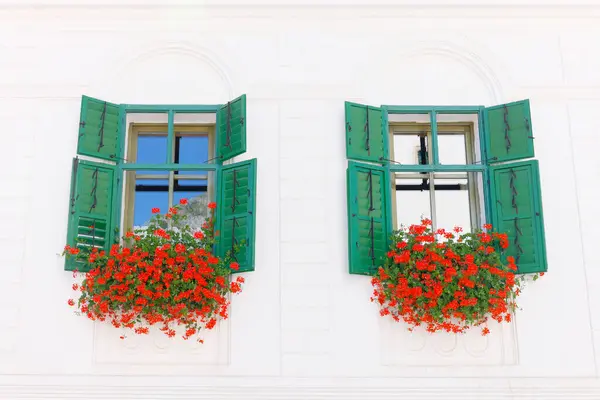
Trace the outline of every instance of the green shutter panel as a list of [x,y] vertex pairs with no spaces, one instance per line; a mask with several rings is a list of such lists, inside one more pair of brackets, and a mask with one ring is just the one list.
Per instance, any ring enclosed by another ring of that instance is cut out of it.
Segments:
[[218,156],[221,161],[225,161],[243,153],[246,151],[246,95],[243,95],[219,107],[217,118],[218,130]]
[[387,112],[382,112],[381,108],[358,104],[349,102],[345,102],[346,153],[348,159],[367,161],[385,164],[388,157]]
[[240,245],[239,251],[234,257],[240,266],[239,272],[254,271],[255,226],[256,171],[257,165],[256,159],[224,166],[220,171],[219,186],[219,200],[217,205],[218,215],[217,223],[220,228],[217,249],[217,254],[222,257],[226,256],[236,245]]
[[121,114],[119,105],[92,98],[87,96],[82,96],[77,152],[78,154],[117,162],[122,157],[120,153],[120,123]]
[[531,117],[529,99],[490,107],[484,110],[485,130],[485,145],[487,149],[487,158],[490,163],[497,163],[506,161],[517,160],[534,157],[534,150]]
[[[115,166],[101,163],[80,160],[75,157],[73,164],[70,199],[68,232],[67,237],[67,244],[82,249],[94,247],[105,250],[110,250],[113,235],[111,225],[116,177]],[[77,261],[71,258],[66,260],[65,269],[70,270],[86,271],[90,268],[85,262]]]
[[389,173],[382,167],[349,161],[347,173],[348,195],[349,258],[349,270],[351,274],[373,275],[377,270],[386,254],[388,249],[388,239],[390,232],[389,203]]
[[505,256],[511,256],[515,258],[519,273],[525,273],[546,272],[547,266],[541,193],[538,162],[534,160],[494,166],[490,166],[492,223],[495,231],[508,233],[509,245]]

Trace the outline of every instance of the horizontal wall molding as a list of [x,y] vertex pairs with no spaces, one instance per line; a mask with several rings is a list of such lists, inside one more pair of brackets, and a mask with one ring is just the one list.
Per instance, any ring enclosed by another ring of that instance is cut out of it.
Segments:
[[[309,84],[305,85],[281,83],[277,85],[267,83],[250,86],[246,92],[252,101],[287,101],[310,100],[341,101],[369,102],[369,100],[357,95],[345,85],[329,85],[325,84],[313,85]],[[66,100],[79,101],[82,94],[93,95],[88,86],[68,85],[4,85],[0,83],[0,100],[16,99],[29,100],[41,99],[46,100]],[[529,86],[513,88],[513,97],[523,96],[536,99],[536,101],[562,101],[578,99],[593,100],[600,100],[600,86],[552,86]],[[377,99],[371,99],[371,103],[377,103]]]
[[576,7],[600,6],[599,0],[456,0],[378,0],[374,1],[364,0],[206,0],[202,1],[194,0],[0,0],[0,6],[7,7],[24,7],[37,6],[60,7],[129,7],[133,6],[140,7],[154,7],[158,6],[179,7],[200,7],[198,8],[217,6],[246,6],[257,7],[266,6],[289,7],[317,7],[340,6],[359,6],[378,7],[382,6],[405,7],[497,7],[526,7],[549,8],[559,6],[563,6],[571,8]]
[[[594,27],[600,17],[600,1],[594,0],[587,3],[570,3],[566,0],[548,4],[541,4],[535,1],[523,2],[509,0],[505,3],[495,1],[491,2],[435,2],[427,1],[385,2],[369,3],[365,0],[344,3],[336,0],[325,0],[321,3],[310,2],[302,3],[241,2],[233,0],[187,3],[168,3],[164,0],[142,2],[134,0],[114,1],[82,0],[78,3],[71,0],[25,0],[18,2],[11,0],[0,0],[0,30],[6,26],[24,26],[35,31],[46,28],[45,23],[40,26],[31,24],[31,20],[48,21],[55,30],[68,31],[84,23],[91,22],[89,30],[99,29],[103,31],[114,30],[116,21],[133,21],[164,22],[164,13],[168,13],[170,21],[207,19],[219,19],[280,18],[269,21],[270,25],[259,28],[263,30],[286,23],[284,17],[300,21],[318,19],[323,20],[368,19],[401,19],[405,21],[417,21],[421,19],[457,18],[469,20],[486,18],[498,23],[506,19],[523,21],[523,28],[529,28],[532,17],[554,29],[558,23],[568,23],[573,20],[590,21]],[[329,28],[344,31],[349,25],[343,25]],[[58,18],[65,18],[60,26],[54,24]],[[237,26],[228,26],[228,30],[235,31]],[[201,23],[193,29],[202,30]]]
[[514,386],[506,382],[505,386],[491,387],[484,388],[482,384],[478,387],[427,387],[430,382],[423,382],[423,385],[399,388],[370,388],[350,386],[334,388],[330,387],[276,386],[225,386],[221,387],[209,386],[146,386],[142,387],[104,386],[49,386],[0,386],[0,399],[75,399],[79,400],[96,399],[108,399],[131,400],[136,399],[171,400],[175,399],[220,400],[277,400],[281,399],[294,400],[396,400],[401,398],[426,400],[433,399],[456,400],[538,399],[549,400],[559,399],[580,400],[600,399],[600,386],[597,382],[592,386],[579,386],[557,387],[555,379],[552,384],[548,384],[523,387]]

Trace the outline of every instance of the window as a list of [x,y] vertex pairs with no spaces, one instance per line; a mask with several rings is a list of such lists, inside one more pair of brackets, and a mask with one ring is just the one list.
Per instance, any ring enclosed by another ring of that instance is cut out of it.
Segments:
[[533,160],[534,155],[529,100],[524,100],[492,107],[472,106],[425,107],[417,106],[392,106],[374,107],[347,102],[345,106],[346,116],[346,145],[349,164],[347,174],[348,190],[349,254],[350,273],[373,275],[388,249],[388,238],[393,230],[419,222],[423,216],[431,218],[434,226],[448,228],[458,225],[467,230],[479,229],[485,223],[492,223],[495,229],[507,233],[512,245],[506,254],[515,257],[520,273],[547,271],[538,160]]
[[[409,225],[417,222],[424,218],[431,218],[434,229],[441,227],[451,228],[458,225],[469,231],[475,230],[486,222],[482,207],[484,203],[482,173],[457,169],[453,172],[392,172],[392,186],[391,190],[393,227],[398,229],[400,224]],[[467,114],[442,114],[437,117],[437,128],[435,139],[432,134],[432,127],[428,114],[395,114],[388,116],[389,142],[393,144],[390,148],[390,161],[399,165],[463,165],[481,163],[481,157],[478,149],[479,141],[474,134],[477,130],[477,118]],[[434,164],[433,147],[437,149],[438,163]]]
[[[207,205],[214,196],[214,172],[199,170],[130,170],[125,174],[124,207],[124,220],[122,226],[127,230],[145,227],[151,216],[151,207],[155,206],[165,210],[177,203],[184,197],[190,201],[182,208],[183,215],[187,215],[187,222],[191,227],[199,229],[208,215]],[[174,140],[168,145],[168,124],[130,123],[127,128],[127,150],[126,162],[140,164],[165,164],[170,154],[174,164],[203,164],[214,158],[214,114],[188,114],[189,124],[174,124]],[[208,121],[202,124],[202,120]]]
[[[71,181],[67,244],[79,247],[94,247],[105,250],[119,241],[122,232],[145,226],[150,218],[152,206],[164,211],[186,197],[189,203],[181,208],[188,217],[187,222],[193,227],[200,227],[208,215],[208,202],[218,201],[216,228],[221,233],[215,248],[216,254],[225,255],[235,244],[244,244],[236,256],[241,272],[254,270],[254,258],[256,167],[256,159],[223,165],[222,163],[246,151],[246,108],[244,95],[224,105],[205,106],[119,105],[83,96],[78,139],[77,156],[74,160]],[[65,269],[84,271],[88,268],[84,263],[70,259],[65,263]]]

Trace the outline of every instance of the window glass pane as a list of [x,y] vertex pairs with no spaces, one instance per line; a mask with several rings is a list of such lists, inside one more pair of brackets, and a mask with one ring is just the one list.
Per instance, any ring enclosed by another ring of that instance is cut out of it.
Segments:
[[420,223],[422,218],[431,218],[431,208],[430,201],[429,184],[428,179],[423,183],[423,178],[427,179],[430,174],[402,174],[398,173],[396,176],[396,207],[397,227]]
[[176,139],[178,143],[176,155],[174,159],[176,163],[185,164],[198,164],[207,162],[209,158],[208,143],[208,136],[194,136],[187,135],[183,136],[177,136]]
[[[396,173],[396,223],[397,227],[418,223],[425,217],[433,220],[435,228],[443,228],[451,231],[456,225],[462,227],[464,232],[470,232],[481,227],[484,222],[482,213],[483,205],[482,174],[473,172],[460,172],[456,173],[433,173],[433,180],[429,179],[432,174],[408,173]],[[431,193],[435,201],[435,213],[431,212]]]
[[[176,136],[175,154],[174,159],[175,163],[186,164],[193,164],[206,163],[211,161],[209,155],[209,140],[207,134],[200,134],[187,133]],[[178,174],[183,175],[197,175],[198,171],[179,171]]]
[[440,164],[444,164],[448,165],[453,164],[467,164],[467,154],[465,138],[465,134],[446,134],[442,132],[438,132],[438,155]]
[[[164,164],[167,160],[167,136],[159,133],[157,134],[149,134],[139,135],[137,139],[137,149],[135,162],[143,164]],[[147,171],[137,171],[141,174],[166,174],[168,171],[154,171],[151,170]]]
[[168,201],[168,180],[152,180],[136,179],[135,183],[133,203],[133,210],[127,210],[133,214],[133,225],[134,229],[146,227],[152,215],[152,208],[160,208],[160,212],[164,214],[168,211],[169,202]]
[[[178,187],[180,187],[184,190],[188,190],[190,186],[196,186],[200,185],[204,187],[207,187],[208,182],[209,172],[207,171],[179,171],[178,174],[175,174],[175,184],[176,192]],[[198,182],[202,182],[201,184]]]
[[460,226],[464,232],[472,232],[474,228],[480,227],[480,204],[484,204],[480,198],[482,194],[479,189],[479,185],[476,179],[480,173],[462,173],[436,173],[434,178],[435,188],[435,203],[436,207],[435,220],[436,228],[443,228],[447,230],[451,230],[456,226]]
[[143,185],[163,185],[164,181],[169,179],[169,173],[166,171],[135,171],[136,179],[142,182]]
[[[181,222],[190,226],[193,230],[199,230],[202,224],[209,215],[208,210],[209,197],[208,190],[208,177],[209,172],[206,179],[175,179],[173,204],[179,204],[181,199],[187,199],[187,204],[181,206],[181,215],[185,216],[185,220]],[[198,174],[200,171],[189,171]]]
[[[420,137],[418,134],[394,134],[393,138],[394,152],[394,161],[398,162],[405,165],[410,164],[429,164],[431,160],[429,154],[429,142],[427,136]],[[424,147],[426,150],[424,154],[425,160],[422,160],[420,151]]]

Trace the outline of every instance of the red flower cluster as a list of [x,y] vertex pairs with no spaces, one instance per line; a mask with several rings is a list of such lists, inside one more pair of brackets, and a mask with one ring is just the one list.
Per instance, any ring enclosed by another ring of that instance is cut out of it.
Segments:
[[[461,333],[473,326],[479,326],[491,319],[501,322],[511,322],[511,314],[516,308],[515,300],[519,293],[523,278],[514,274],[517,268],[513,257],[508,256],[504,264],[499,253],[505,251],[509,245],[507,235],[490,231],[492,225],[484,225],[485,231],[461,234],[463,228],[455,227],[451,233],[442,228],[432,232],[430,220],[424,219],[420,225],[413,225],[394,234],[391,247],[384,264],[371,280],[375,289],[371,301],[379,303],[381,316],[390,316],[397,321],[402,320],[410,325],[409,331],[423,324],[429,332],[443,331]],[[490,332],[487,326],[482,329],[483,336]]]
[[[76,307],[91,320],[109,321],[114,327],[131,329],[137,334],[148,334],[150,326],[157,325],[169,338],[177,335],[173,325],[185,325],[184,340],[189,338],[204,328],[211,329],[216,325],[218,318],[228,318],[228,293],[239,293],[245,278],[239,277],[234,281],[230,281],[231,271],[239,269],[239,265],[231,260],[230,255],[222,260],[211,253],[214,243],[214,212],[216,204],[210,203],[211,217],[203,224],[202,231],[192,232],[186,224],[176,224],[184,218],[178,214],[178,206],[172,207],[164,217],[159,214],[160,210],[152,209],[154,215],[147,229],[125,234],[123,245],[114,244],[108,253],[94,247],[89,251],[78,250],[85,247],[65,247],[66,254],[84,259],[90,264],[91,270],[85,274],[85,278],[81,284],[73,283],[73,290],[81,292]],[[68,304],[75,307],[76,301],[69,298]],[[180,205],[186,205],[188,200],[181,200]]]

